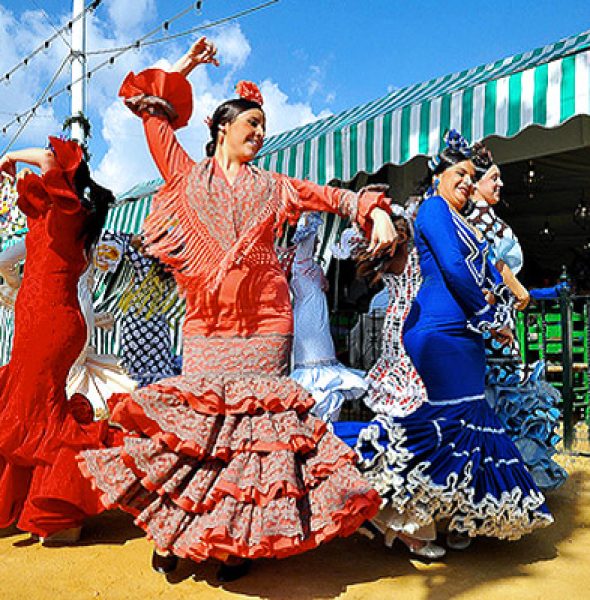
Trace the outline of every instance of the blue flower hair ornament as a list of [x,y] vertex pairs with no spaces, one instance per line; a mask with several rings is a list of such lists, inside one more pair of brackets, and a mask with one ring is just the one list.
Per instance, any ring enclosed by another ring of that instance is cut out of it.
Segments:
[[447,149],[457,152],[465,156],[466,159],[471,158],[472,154],[472,150],[467,140],[455,129],[451,129],[446,132],[443,137],[444,147],[438,154],[430,158],[428,162],[428,167],[433,173],[441,162],[441,154]]

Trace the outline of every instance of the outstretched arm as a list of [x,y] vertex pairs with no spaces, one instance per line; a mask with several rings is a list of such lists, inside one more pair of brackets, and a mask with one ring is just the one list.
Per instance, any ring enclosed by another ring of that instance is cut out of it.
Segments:
[[382,190],[364,189],[357,193],[351,191],[329,186],[324,186],[305,180],[300,180],[283,176],[279,176],[284,187],[284,210],[287,218],[291,221],[297,218],[299,213],[309,211],[319,211],[335,213],[347,218],[359,225],[371,241],[368,251],[377,254],[387,252],[394,255],[397,239],[397,233],[388,213],[390,209],[390,200],[386,198]]
[[[177,140],[175,133],[176,128],[185,125],[186,121],[179,121],[179,106],[174,106],[174,102],[181,102],[192,107],[192,92],[185,78],[197,65],[209,63],[218,65],[215,46],[204,38],[201,38],[194,43],[186,54],[177,61],[168,74],[160,70],[150,69],[137,75],[131,74],[125,80],[119,93],[125,100],[127,106],[142,118],[149,148],[153,158],[163,178],[168,182],[178,173],[185,173],[193,162]],[[169,82],[171,77],[175,77],[175,81]],[[167,94],[168,90],[173,90],[171,94]]]

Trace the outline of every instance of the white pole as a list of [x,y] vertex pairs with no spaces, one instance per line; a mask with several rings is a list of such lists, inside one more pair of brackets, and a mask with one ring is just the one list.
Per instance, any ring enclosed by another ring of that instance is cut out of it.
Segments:
[[[72,53],[71,62],[71,114],[73,118],[79,115],[86,115],[86,15],[83,14],[85,6],[85,0],[73,0],[73,20],[79,15],[83,15],[72,23],[71,41]],[[71,126],[71,137],[82,143],[85,143],[85,138],[84,129],[78,121],[74,121]]]

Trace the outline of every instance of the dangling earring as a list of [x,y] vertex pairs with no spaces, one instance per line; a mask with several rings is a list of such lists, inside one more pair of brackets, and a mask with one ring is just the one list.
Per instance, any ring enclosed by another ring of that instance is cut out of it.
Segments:
[[433,181],[433,189],[435,193],[438,191],[438,188],[440,181],[438,177],[435,177]]

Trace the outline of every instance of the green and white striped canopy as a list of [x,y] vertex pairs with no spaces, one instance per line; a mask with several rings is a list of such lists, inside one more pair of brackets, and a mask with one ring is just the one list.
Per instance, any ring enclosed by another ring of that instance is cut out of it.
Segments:
[[554,44],[475,68],[406,87],[379,99],[330,117],[269,138],[256,161],[263,168],[324,184],[334,179],[350,180],[360,171],[372,173],[388,163],[401,165],[418,155],[433,155],[439,151],[444,131],[455,127],[469,140],[473,141],[492,136],[511,137],[530,126],[556,127],[576,115],[590,113],[590,30]]
[[[433,155],[439,151],[444,131],[455,127],[469,140],[473,141],[491,136],[513,137],[531,125],[554,128],[577,115],[590,115],[590,30],[555,43],[475,68],[406,87],[379,99],[341,113],[268,138],[255,163],[263,168],[324,184],[334,179],[348,181],[361,171],[373,173],[386,164],[402,165],[418,155]],[[137,233],[149,209],[152,195],[161,184],[162,180],[153,180],[137,186],[119,198],[122,204],[111,210],[106,228]]]

